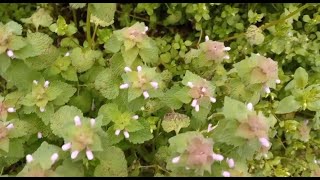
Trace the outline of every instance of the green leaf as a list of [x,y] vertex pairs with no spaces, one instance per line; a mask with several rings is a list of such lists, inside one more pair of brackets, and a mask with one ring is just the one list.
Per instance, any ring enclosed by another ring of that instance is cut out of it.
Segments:
[[117,177],[123,177],[128,176],[127,167],[127,162],[124,155],[123,151],[119,148],[113,146],[106,149],[102,152],[97,153],[96,155],[100,161],[100,164],[95,168],[94,172],[94,176],[101,176],[106,177],[104,176]]
[[37,31],[39,26],[45,27],[49,27],[52,23],[53,19],[50,15],[50,14],[46,9],[42,8],[38,9],[31,17],[27,18],[22,18],[21,21],[28,24],[33,24],[36,28]]
[[247,117],[247,112],[248,112],[247,108],[245,104],[239,101],[238,101],[226,96],[224,99],[223,113],[226,119],[236,119],[240,121],[246,119]]
[[119,89],[120,79],[118,78],[113,74],[111,69],[105,69],[99,73],[94,83],[96,89],[106,98],[110,99],[114,99],[118,96],[119,92]]
[[158,62],[159,56],[159,50],[154,41],[151,41],[152,47],[150,48],[144,48],[140,49],[139,54],[140,55],[142,60],[144,61],[142,62],[153,64]]
[[187,116],[183,114],[177,113],[169,113],[165,115],[161,125],[162,125],[162,127],[165,132],[168,132],[175,131],[177,135],[178,134],[181,128],[185,128],[189,126],[190,122],[190,118]]
[[90,22],[100,26],[105,27],[110,25],[114,23],[114,16],[116,9],[116,3],[91,3],[90,2],[89,7],[91,11],[91,15]]
[[7,137],[0,139],[0,149],[6,152],[9,152],[9,145],[10,143],[9,138],[5,138]]
[[144,128],[138,131],[132,132],[130,132],[130,136],[128,140],[134,144],[141,144],[153,138],[153,134],[150,132],[150,128],[148,122],[144,121],[139,121],[144,127]]
[[180,101],[186,104],[190,103],[191,99],[192,99],[189,95],[189,88],[187,87],[184,87],[180,88],[180,90],[174,93],[174,97],[178,99]]
[[143,93],[141,89],[135,88],[130,88],[129,86],[128,91],[128,102],[130,102],[139,97]]
[[43,51],[41,55],[33,57],[30,57],[25,60],[25,63],[31,68],[37,70],[42,70],[46,68],[47,68],[53,64],[58,57],[59,55],[59,51],[55,46],[51,45],[44,51]]
[[108,51],[112,53],[116,53],[119,52],[122,44],[122,42],[118,40],[116,36],[114,35],[112,35],[104,45],[105,50],[106,48],[107,53]]
[[51,83],[55,84],[58,88],[59,87],[63,92],[52,102],[56,105],[60,106],[66,104],[69,100],[74,94],[77,90],[76,88],[72,87],[72,85],[59,81],[55,81]]
[[122,76],[120,75],[124,73],[124,71],[125,63],[123,58],[121,54],[122,53],[117,53],[115,54],[111,57],[109,61],[110,61],[110,67],[112,71],[113,74],[117,76]]
[[297,88],[304,88],[308,83],[308,74],[305,70],[304,68],[300,67],[295,71],[294,75],[294,79],[295,85]]
[[[180,89],[180,87],[178,86],[173,86],[172,88],[165,92],[165,94],[161,97],[160,98],[161,102],[162,102],[172,109],[177,109],[181,108],[181,107],[183,103],[177,98],[176,99],[175,93],[179,91]],[[181,94],[181,96],[186,96],[185,94]],[[184,99],[183,97],[182,99]]]
[[5,27],[8,32],[11,32],[17,35],[21,35],[22,33],[22,26],[16,22],[14,21],[9,21],[6,25],[5,23]]
[[49,104],[45,107],[45,111],[44,112],[40,112],[40,111],[38,108],[36,112],[37,114],[41,119],[44,124],[47,125],[49,124],[50,120],[52,117],[54,113],[54,108],[52,103]]
[[[83,164],[81,163],[74,162],[70,159],[65,159],[62,165],[57,167],[58,168],[54,171],[56,172],[58,176],[65,177],[83,177],[84,173]],[[84,2],[83,4],[85,4]]]
[[26,40],[26,39],[20,36],[11,36],[8,46],[9,49],[14,50],[18,50],[22,48],[27,45]]
[[112,103],[113,104],[104,104],[104,105],[100,107],[98,114],[99,116],[101,115],[103,116],[102,123],[103,126],[107,125],[112,121],[119,118],[120,116],[121,118],[121,112],[119,110],[117,105]]
[[38,72],[32,70],[22,62],[20,61],[12,61],[11,65],[3,76],[6,80],[14,85],[20,90],[31,90],[33,80],[37,80],[42,78],[42,75]]
[[4,54],[0,54],[0,75],[2,76],[6,71],[9,67],[11,63],[11,62],[10,58],[6,55]]
[[89,49],[85,50],[80,49],[82,48],[76,47],[78,48],[73,49],[70,55],[71,61],[72,61],[72,65],[76,68],[79,73],[89,70],[94,64],[95,60],[99,59],[101,56],[102,55],[100,51],[94,51]]
[[62,150],[60,148],[54,145],[50,145],[45,140],[40,146],[33,154],[34,161],[38,162],[43,169],[49,169],[51,167],[52,163],[50,159],[50,158],[54,153],[58,153]]
[[135,47],[133,48],[132,48],[126,51],[122,48],[121,51],[122,54],[125,62],[127,66],[129,66],[130,67],[136,59],[138,55],[139,51],[140,50],[136,47]]
[[297,111],[301,106],[299,102],[295,100],[295,97],[291,95],[291,96],[286,97],[282,99],[279,103],[275,113],[280,114],[284,114]]
[[79,116],[81,119],[83,116],[82,111],[73,106],[63,106],[57,111],[55,113],[51,119],[50,120],[50,125],[52,132],[56,135],[60,137],[65,137],[68,133],[68,126],[70,125],[74,125],[74,118],[75,116]]
[[78,108],[84,113],[86,113],[90,111],[91,110],[92,100],[91,92],[85,89],[86,90],[80,91],[79,95],[73,96],[71,98],[69,102],[69,104]]
[[76,69],[74,67],[70,66],[66,71],[62,71],[61,74],[63,78],[69,81],[78,81],[78,78]]

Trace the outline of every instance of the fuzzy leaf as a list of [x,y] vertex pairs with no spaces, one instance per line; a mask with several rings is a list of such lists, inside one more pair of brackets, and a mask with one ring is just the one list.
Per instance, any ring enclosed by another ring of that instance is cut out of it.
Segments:
[[94,83],[95,87],[104,97],[109,99],[113,99],[117,97],[119,93],[119,88],[120,80],[114,76],[111,69],[105,69],[104,71],[100,72],[96,79]]
[[297,111],[301,106],[299,102],[295,100],[295,97],[291,95],[291,96],[286,97],[282,99],[279,103],[275,113],[280,114],[284,114]]
[[116,9],[116,3],[90,3],[89,6],[91,11],[91,15],[90,22],[91,22],[97,25],[104,27],[108,26],[114,23],[114,16]]
[[123,177],[128,176],[127,167],[127,162],[124,155],[123,151],[119,148],[113,146],[106,149],[102,152],[97,153],[96,155],[99,159],[100,160],[100,164],[96,167],[94,172],[94,176],[98,176]]

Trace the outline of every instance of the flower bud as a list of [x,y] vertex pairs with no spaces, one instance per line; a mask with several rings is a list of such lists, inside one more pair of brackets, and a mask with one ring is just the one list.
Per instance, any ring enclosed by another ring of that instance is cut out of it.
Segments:
[[32,155],[28,154],[26,157],[27,164],[28,163],[29,163],[33,161],[33,159]]
[[12,113],[16,111],[15,108],[11,107],[7,109],[7,112]]
[[87,155],[88,160],[92,160],[94,158],[93,154],[91,150],[87,150],[86,153],[86,157]]
[[146,90],[145,92],[144,90],[143,95],[145,99],[149,98],[149,94]]
[[71,159],[74,159],[78,156],[79,152],[80,151],[76,150],[72,152],[71,155]]
[[51,159],[52,164],[55,163],[59,156],[58,153],[54,153],[51,157],[50,159]]
[[120,134],[121,130],[119,130],[119,129],[115,131],[115,135],[118,136]]
[[129,88],[129,84],[125,83],[125,84],[120,85],[120,89],[125,89]]
[[79,116],[75,116],[74,118],[74,122],[76,126],[81,126],[81,121]]
[[123,133],[125,137],[125,138],[129,138],[129,133],[126,131],[123,132]]
[[125,67],[124,70],[126,72],[131,72],[132,71],[131,68],[127,67]]
[[176,164],[177,163],[180,161],[180,156],[176,156],[178,157],[174,157],[172,160],[172,163]]
[[5,127],[9,130],[14,128],[14,125],[11,123],[9,124]]
[[230,172],[226,171],[223,171],[222,174],[223,177],[230,177],[231,176]]
[[71,147],[71,143],[67,143],[62,146],[62,150],[65,151],[69,150]]

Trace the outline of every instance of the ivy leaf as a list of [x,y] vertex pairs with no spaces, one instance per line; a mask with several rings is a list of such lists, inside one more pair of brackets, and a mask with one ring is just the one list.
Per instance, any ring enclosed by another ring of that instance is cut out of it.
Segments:
[[109,147],[102,152],[100,152],[96,153],[96,155],[100,161],[100,164],[95,168],[94,172],[94,176],[104,176],[119,177],[123,177],[128,176],[127,167],[127,162],[124,155],[123,151],[119,148],[112,146],[113,147]]
[[291,96],[286,97],[282,99],[279,103],[275,113],[280,114],[284,114],[297,111],[301,106],[299,102],[295,100],[295,97],[291,95]]
[[119,89],[120,79],[116,78],[113,74],[111,69],[106,69],[99,73],[94,83],[96,89],[106,98],[110,99],[114,99],[118,96],[119,92]]
[[100,26],[105,27],[110,25],[114,23],[114,16],[116,9],[116,3],[91,3],[90,2],[89,7],[91,11],[91,15],[90,22]]

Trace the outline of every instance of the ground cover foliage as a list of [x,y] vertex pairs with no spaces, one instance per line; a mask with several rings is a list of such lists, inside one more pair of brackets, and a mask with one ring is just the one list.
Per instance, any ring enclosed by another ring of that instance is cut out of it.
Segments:
[[320,118],[320,61],[319,57],[320,35],[318,30],[320,21],[320,5],[297,3],[242,4],[208,3],[111,3],[107,4],[91,3],[12,3],[0,4],[0,176],[214,176],[319,176]]

